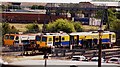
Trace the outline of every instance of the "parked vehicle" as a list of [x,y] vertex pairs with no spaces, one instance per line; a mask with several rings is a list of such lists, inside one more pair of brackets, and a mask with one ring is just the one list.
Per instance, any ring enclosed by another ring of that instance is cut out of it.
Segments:
[[82,61],[86,60],[86,57],[84,56],[75,55],[77,56],[73,56],[72,58],[73,62],[74,60],[77,61]]
[[[98,57],[93,57],[93,59],[92,57],[90,61],[94,62],[98,62],[99,57],[98,59]],[[101,61],[102,63],[105,62],[105,59],[101,58]]]
[[107,63],[111,63],[120,64],[120,58],[116,57],[114,57],[110,58],[107,62]]

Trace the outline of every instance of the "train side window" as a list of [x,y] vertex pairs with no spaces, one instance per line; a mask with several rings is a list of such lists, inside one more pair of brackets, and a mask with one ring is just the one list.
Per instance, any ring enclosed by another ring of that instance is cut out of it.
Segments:
[[36,41],[40,41],[41,39],[41,37],[40,36],[36,36]]
[[52,41],[52,38],[49,38],[49,41]]
[[19,40],[19,37],[17,35],[16,40]]
[[14,36],[10,36],[10,40],[14,40]]
[[9,36],[7,35],[6,34],[5,39],[9,39]]
[[56,40],[59,40],[57,37]]
[[47,42],[47,37],[42,37],[42,41]]
[[62,40],[65,40],[64,36],[63,38],[62,36]]

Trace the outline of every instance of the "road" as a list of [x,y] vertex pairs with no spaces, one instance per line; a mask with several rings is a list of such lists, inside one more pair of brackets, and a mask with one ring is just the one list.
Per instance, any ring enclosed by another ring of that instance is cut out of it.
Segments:
[[[97,67],[97,64],[99,63],[95,62],[88,62],[78,61],[64,60],[47,60],[47,67],[69,67],[73,65],[79,67],[87,67],[89,66],[93,67]],[[25,61],[20,61],[9,63],[9,65],[17,66],[28,67],[44,67],[45,61],[46,60],[23,60]],[[102,67],[118,67],[118,65],[116,64],[114,64],[102,63]]]

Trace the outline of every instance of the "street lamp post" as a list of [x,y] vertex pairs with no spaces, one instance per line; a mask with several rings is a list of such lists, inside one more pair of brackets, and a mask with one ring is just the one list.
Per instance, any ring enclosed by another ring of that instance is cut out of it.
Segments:
[[[102,51],[102,34],[103,32],[102,27],[104,18],[103,20],[104,16],[104,13],[106,12],[104,12],[102,17],[101,20],[101,21],[98,32],[99,34],[99,45],[98,50],[99,48],[98,57],[98,67],[101,67],[101,63]],[[104,11],[104,10],[103,9],[103,11]]]
[[47,67],[47,58],[48,60],[47,50],[44,55],[45,62],[44,67]]
[[102,30],[101,27],[99,31],[98,29],[99,35],[99,47],[98,60],[98,67],[101,67],[101,62],[102,50]]

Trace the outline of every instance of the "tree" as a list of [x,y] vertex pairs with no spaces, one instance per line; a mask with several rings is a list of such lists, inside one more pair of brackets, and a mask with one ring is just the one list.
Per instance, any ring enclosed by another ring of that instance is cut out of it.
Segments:
[[38,5],[40,6],[36,5],[34,5],[30,8],[33,9],[44,9],[44,6]]
[[4,9],[5,11],[6,7],[5,5],[0,5],[0,9],[1,7],[3,11]]
[[36,5],[34,5],[30,8],[33,9],[38,9],[38,6]]
[[79,32],[83,31],[82,26],[80,22],[73,22],[75,30],[77,31],[75,32]]
[[39,9],[44,9],[44,6],[39,5],[38,8]]
[[40,32],[39,26],[36,24],[31,24],[26,26],[27,30],[26,32],[35,33],[36,32]]
[[65,19],[59,19],[55,21],[50,23],[46,26],[46,30],[49,32],[57,32],[62,31],[68,33],[75,32],[75,30],[74,26],[72,22]]
[[112,23],[116,22],[114,21],[118,19],[117,18],[114,11],[116,10],[114,9],[108,9],[108,20],[105,30],[108,30],[109,27],[107,27],[111,25],[111,23]]
[[98,10],[96,13],[95,18],[101,19],[101,18],[103,15],[103,10]]
[[3,23],[2,26],[2,33],[3,35],[9,33],[18,33],[18,30],[13,26],[11,26],[7,23]]
[[6,23],[2,23],[2,33],[3,35],[7,33],[9,33],[10,29],[10,28],[9,24],[5,22]]
[[120,19],[120,12],[116,12],[115,14],[116,14],[117,19]]
[[115,32],[119,34],[120,34],[120,20],[115,20],[114,22],[110,23],[110,30]]
[[9,32],[12,33],[18,33],[20,31],[18,30],[13,26],[12,25]]

